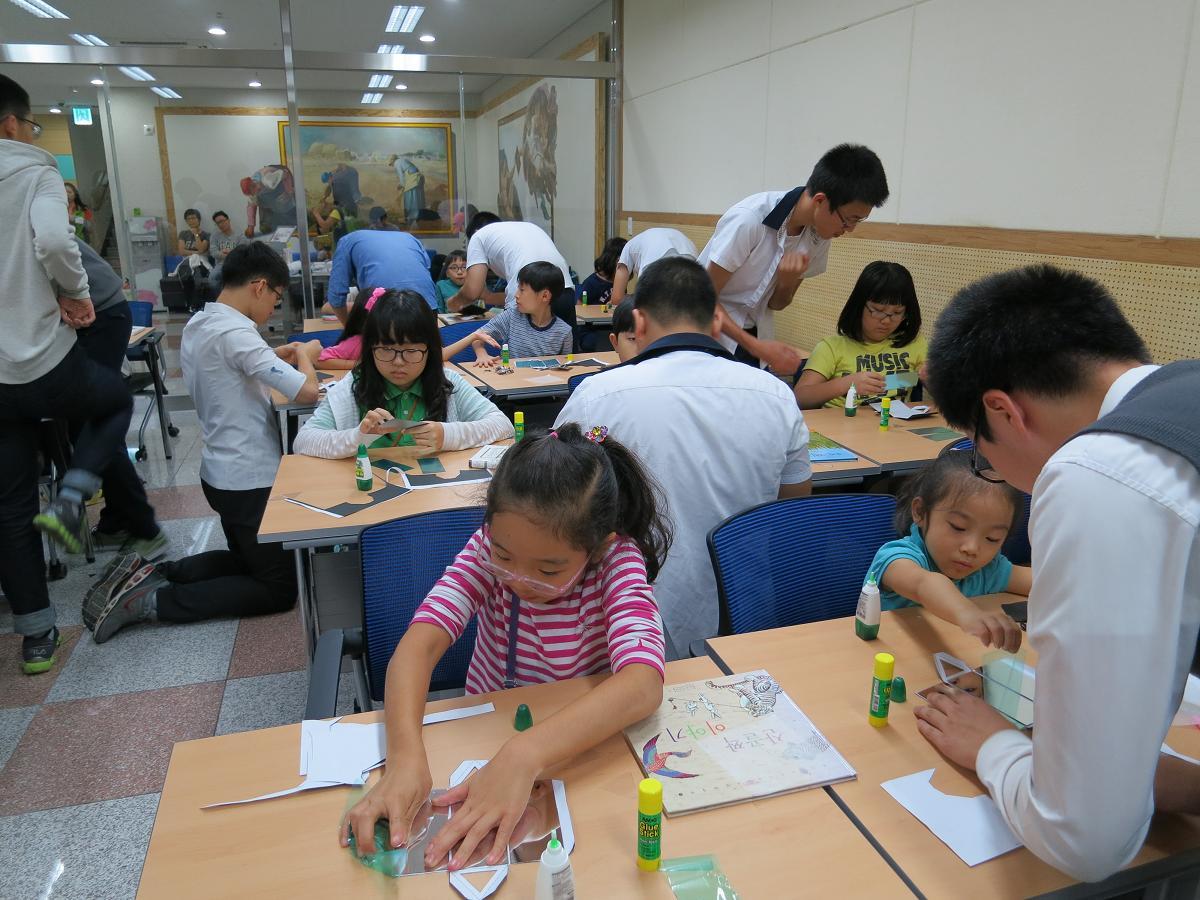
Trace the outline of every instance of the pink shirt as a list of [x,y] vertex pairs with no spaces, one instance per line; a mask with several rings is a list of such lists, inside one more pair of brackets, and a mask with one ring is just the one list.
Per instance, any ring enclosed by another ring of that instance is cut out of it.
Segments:
[[[611,669],[614,673],[630,663],[645,663],[663,674],[665,650],[662,624],[646,574],[644,558],[633,540],[619,537],[596,565],[589,567],[569,595],[545,605],[520,601],[515,679],[519,685],[558,681]],[[476,643],[466,682],[466,693],[483,693],[502,689],[506,671],[508,623],[513,595],[478,563],[490,552],[490,539],[485,527],[474,534],[419,607],[412,620],[441,627],[457,641],[473,615],[478,617]]]
[[361,357],[362,343],[362,335],[357,335],[342,340],[334,346],[323,349],[318,358],[318,362],[331,359],[357,360]]

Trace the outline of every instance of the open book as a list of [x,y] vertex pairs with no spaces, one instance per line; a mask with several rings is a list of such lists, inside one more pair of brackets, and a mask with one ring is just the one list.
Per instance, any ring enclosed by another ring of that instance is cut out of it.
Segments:
[[853,779],[855,771],[763,669],[735,675],[665,686],[663,704],[649,717],[625,729],[625,736],[647,775],[662,782],[664,807],[670,816]]

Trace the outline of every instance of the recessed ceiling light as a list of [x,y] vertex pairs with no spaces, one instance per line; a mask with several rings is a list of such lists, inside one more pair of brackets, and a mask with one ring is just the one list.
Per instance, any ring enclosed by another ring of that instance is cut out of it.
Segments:
[[435,36],[431,34],[426,33],[421,35],[419,39],[422,43],[433,43],[435,40]]
[[155,86],[151,88],[152,92],[165,99],[182,99],[181,95],[171,88],[166,87]]
[[109,46],[106,42],[94,34],[89,34],[71,33],[70,37],[78,43],[87,46]]
[[136,81],[143,82],[156,81],[155,77],[145,70],[139,67],[133,67],[119,66],[119,70],[128,77]]
[[21,9],[37,17],[45,19],[55,18],[58,19],[69,19],[67,15],[42,0],[11,0],[9,1]]
[[384,43],[379,45],[376,52],[380,54],[400,54],[404,52],[404,46],[399,44],[388,44]]
[[254,88],[258,88],[262,87],[262,83],[257,80],[253,80],[248,83],[248,87]]
[[60,107],[54,106],[49,108],[49,112],[52,114],[61,114],[62,110]]
[[396,90],[407,90],[408,88],[407,84],[403,83],[398,83],[394,86]]
[[385,88],[389,87],[394,77],[389,74],[375,74],[370,78],[368,87],[373,88]]
[[104,81],[99,78],[95,78],[90,81],[90,83],[95,86],[104,86]]
[[213,26],[207,29],[207,30],[210,35],[217,36],[225,36],[227,33],[226,29],[220,26]]
[[413,32],[426,7],[418,5],[395,5],[384,28],[386,32],[396,33],[394,32],[408,33]]
[[362,96],[361,101],[364,104],[377,104],[381,102],[382,98],[382,93],[365,92]]

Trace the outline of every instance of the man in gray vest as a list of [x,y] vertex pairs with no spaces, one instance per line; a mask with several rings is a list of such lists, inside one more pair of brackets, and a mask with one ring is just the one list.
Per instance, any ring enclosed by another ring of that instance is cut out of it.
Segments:
[[1028,639],[1038,655],[1033,737],[1016,730],[981,700],[952,689],[917,710],[920,732],[952,761],[977,771],[1012,830],[1032,852],[1050,864],[1082,880],[1100,880],[1131,861],[1145,840],[1154,810],[1200,812],[1200,767],[1159,754],[1195,655],[1200,614],[1200,361],[1154,366],[1142,341],[1103,286],[1075,272],[1036,266],[990,276],[960,291],[938,320],[928,360],[928,386],[950,424],[975,437],[975,474],[1032,492],[1033,585],[1028,608]]

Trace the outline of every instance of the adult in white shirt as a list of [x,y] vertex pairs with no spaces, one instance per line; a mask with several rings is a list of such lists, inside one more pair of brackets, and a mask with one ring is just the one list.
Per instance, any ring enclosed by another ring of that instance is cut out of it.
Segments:
[[670,255],[682,255],[694,259],[698,256],[695,246],[689,238],[678,230],[669,228],[649,228],[637,234],[624,245],[615,269],[610,302],[615,307],[625,296],[629,281],[638,277],[639,273],[657,260]]
[[825,272],[830,240],[851,231],[890,195],[880,159],[866,146],[843,144],[828,151],[817,163],[807,183],[786,192],[772,191],[751,195],[733,206],[719,220],[713,235],[698,259],[712,279],[725,314],[720,341],[742,361],[754,364],[764,363],[777,373],[792,376],[803,362],[799,350],[772,338],[771,311],[786,309],[802,281]]
[[[938,320],[930,352],[927,383],[951,426],[975,435],[977,473],[1032,492],[1033,587],[1029,596],[1028,636],[1038,655],[1033,737],[1016,730],[982,701],[953,689],[917,711],[921,733],[952,761],[977,771],[1015,835],[1042,860],[1082,880],[1100,880],[1129,862],[1142,847],[1154,809],[1200,812],[1200,768],[1160,755],[1160,747],[1180,702],[1200,627],[1200,438],[1197,428],[1200,364],[1150,365],[1146,347],[1103,287],[1079,274],[1040,265],[992,276],[961,290]],[[1192,447],[1191,462],[1171,442]]]
[[[573,327],[575,320],[572,281],[567,263],[546,232],[536,225],[528,222],[504,222],[494,212],[478,212],[468,226],[467,269],[466,280],[458,292],[446,301],[447,308],[454,313],[481,300],[487,305],[516,309],[517,275],[526,264],[543,261],[551,263],[561,270],[567,290],[552,305],[553,312]],[[502,295],[485,289],[488,269],[507,281],[506,293]]]
[[664,490],[675,539],[653,587],[668,637],[668,652],[672,659],[687,655],[690,642],[717,635],[719,599],[705,540],[710,529],[734,513],[773,499],[808,495],[812,491],[807,428],[788,388],[772,375],[736,362],[714,338],[720,329],[712,283],[696,261],[676,255],[649,265],[640,278],[633,312],[639,355],[631,361],[585,380],[570,397],[555,423],[575,422],[586,428],[604,424],[623,445],[633,450]]

